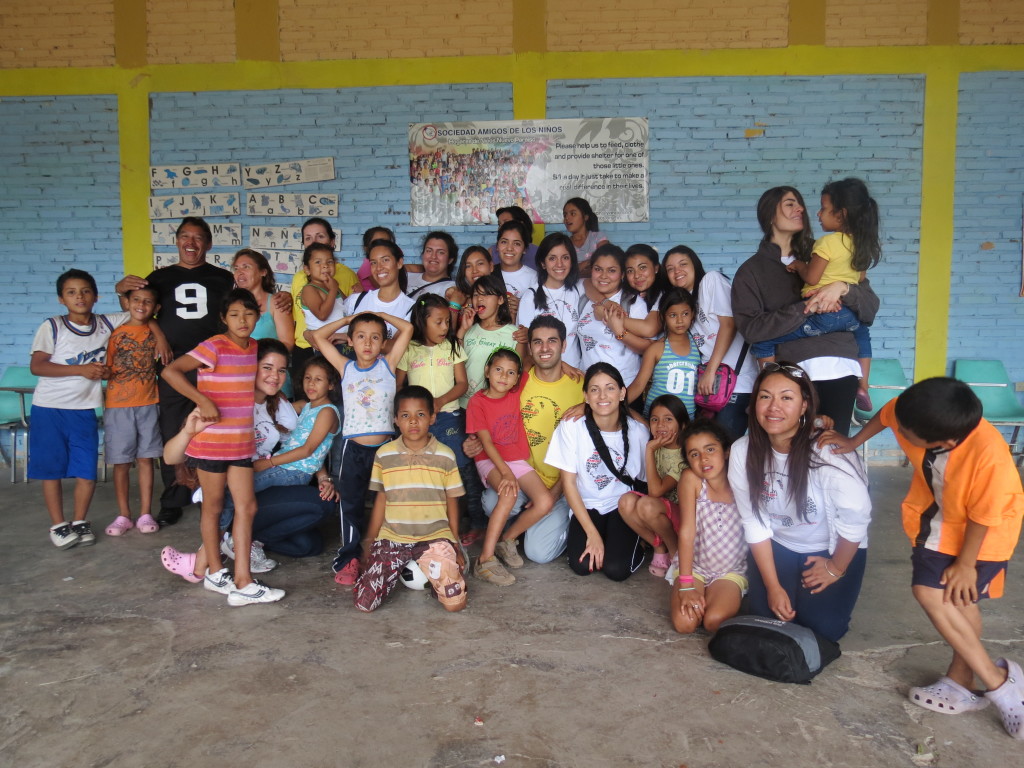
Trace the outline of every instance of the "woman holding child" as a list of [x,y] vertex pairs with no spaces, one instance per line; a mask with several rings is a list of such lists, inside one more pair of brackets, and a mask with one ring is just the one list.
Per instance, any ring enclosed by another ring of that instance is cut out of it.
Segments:
[[753,563],[748,569],[750,613],[805,625],[834,642],[845,635],[859,594],[866,564],[867,531],[871,510],[866,478],[856,453],[842,456],[816,446],[817,393],[807,373],[797,365],[769,361],[755,381],[748,434],[732,445],[728,477],[743,524]]

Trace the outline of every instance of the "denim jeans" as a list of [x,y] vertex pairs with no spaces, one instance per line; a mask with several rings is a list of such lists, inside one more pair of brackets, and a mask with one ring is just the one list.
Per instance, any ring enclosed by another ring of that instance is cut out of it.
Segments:
[[858,344],[858,357],[863,358],[871,357],[870,335],[867,326],[861,324],[858,318],[850,309],[843,307],[839,312],[810,314],[805,317],[801,326],[789,333],[778,337],[751,344],[751,350],[754,356],[759,359],[775,356],[775,346],[785,342],[836,332],[853,332]]

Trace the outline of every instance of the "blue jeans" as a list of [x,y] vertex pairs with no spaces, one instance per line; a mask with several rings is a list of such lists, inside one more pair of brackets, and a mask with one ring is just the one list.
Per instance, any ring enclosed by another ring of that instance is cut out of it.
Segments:
[[862,324],[851,309],[844,307],[837,312],[806,315],[804,321],[796,330],[782,336],[751,344],[751,351],[756,359],[774,357],[776,345],[786,342],[836,332],[852,332],[858,344],[858,358],[870,358],[872,354],[870,334],[867,326]]
[[[836,642],[846,634],[861,587],[866,564],[866,549],[859,549],[848,567],[845,575],[822,592],[814,594],[802,586],[802,573],[806,559],[811,556],[831,557],[828,551],[796,553],[772,540],[771,544],[778,581],[789,597],[793,609],[796,613],[794,623],[810,628],[824,637]],[[776,619],[768,604],[767,592],[752,554],[749,558],[747,573],[749,581],[748,605],[750,614]]]
[[[565,551],[571,513],[564,496],[560,496],[555,502],[551,511],[527,530],[524,536],[524,553],[529,560],[538,563],[545,563],[553,561]],[[484,511],[489,518],[498,502],[498,493],[488,487],[483,493],[482,502]],[[521,512],[523,507],[530,500],[521,489],[514,503],[510,519]]]
[[715,415],[714,421],[724,428],[731,435],[734,440],[744,435],[748,427],[748,409],[751,399],[751,393],[734,393],[725,407]]
[[[301,487],[288,486],[267,488],[256,495],[257,512],[253,522],[253,539],[263,542],[268,550],[287,556],[296,558],[320,555],[323,550],[323,537],[319,529],[321,524],[337,513],[338,503],[321,500],[318,489],[309,486]],[[229,529],[234,517],[231,509],[226,509],[221,513],[220,524],[222,529]]]
[[265,470],[254,472],[253,483],[255,492],[259,492],[268,488],[276,486],[295,486],[308,485],[312,477],[311,473],[293,469],[285,466],[271,466]]

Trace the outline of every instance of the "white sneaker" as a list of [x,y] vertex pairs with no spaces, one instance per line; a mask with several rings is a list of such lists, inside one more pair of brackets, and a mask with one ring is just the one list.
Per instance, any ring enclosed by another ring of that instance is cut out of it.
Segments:
[[254,580],[250,584],[241,589],[235,589],[228,594],[228,605],[238,607],[253,604],[277,602],[285,596],[285,590],[272,588],[258,580]]
[[229,595],[232,591],[236,589],[233,579],[227,568],[223,568],[212,575],[207,568],[203,581],[204,588],[210,591],[225,595]]
[[69,523],[66,522],[57,524],[51,526],[49,530],[50,541],[59,549],[67,549],[79,543],[79,534],[74,531]]
[[197,487],[194,491],[192,495],[192,503],[201,504],[203,500],[203,492],[201,487]]
[[[262,542],[257,541],[253,541],[250,550],[250,572],[259,574],[269,572],[278,566],[278,562],[268,557],[265,553]],[[233,559],[235,558],[233,539],[230,532],[225,532],[222,538],[220,547],[223,554],[227,557]]]

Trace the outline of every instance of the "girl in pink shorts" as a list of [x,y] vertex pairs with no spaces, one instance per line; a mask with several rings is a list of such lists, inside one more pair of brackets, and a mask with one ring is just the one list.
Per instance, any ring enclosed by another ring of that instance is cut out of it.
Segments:
[[511,585],[516,580],[501,563],[516,568],[524,564],[517,551],[515,538],[505,533],[505,525],[521,488],[530,501],[530,516],[539,519],[548,513],[553,505],[553,498],[539,475],[527,462],[529,449],[522,417],[518,386],[522,370],[521,358],[512,350],[501,346],[489,356],[484,370],[486,386],[471,397],[466,409],[466,433],[475,433],[484,449],[476,458],[478,472],[484,483],[498,492],[498,501],[488,523],[480,556],[474,564],[474,572],[479,578],[501,586]]

